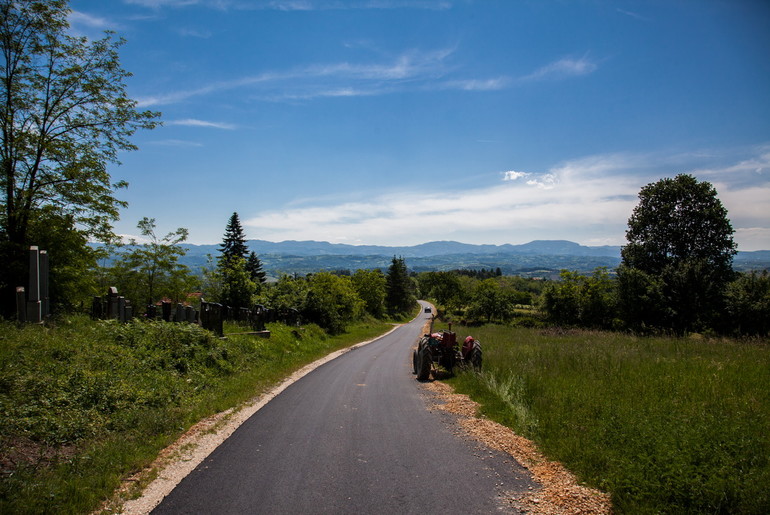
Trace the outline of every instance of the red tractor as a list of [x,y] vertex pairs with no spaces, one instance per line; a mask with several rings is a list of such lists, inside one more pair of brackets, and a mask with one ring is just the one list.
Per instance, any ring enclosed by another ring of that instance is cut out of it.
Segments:
[[427,380],[433,371],[435,377],[439,366],[444,368],[451,375],[454,367],[471,365],[477,370],[481,370],[482,358],[481,343],[470,335],[465,339],[461,348],[458,344],[455,331],[441,331],[437,333],[427,334],[420,338],[417,349],[413,351],[413,367],[418,380]]

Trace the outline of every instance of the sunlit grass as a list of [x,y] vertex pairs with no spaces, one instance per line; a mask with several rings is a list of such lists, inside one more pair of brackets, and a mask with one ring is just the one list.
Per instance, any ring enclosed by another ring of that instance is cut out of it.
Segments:
[[588,483],[611,493],[616,511],[626,513],[770,513],[770,385],[770,348],[767,343],[661,338],[641,338],[613,333],[527,329],[491,326],[467,330],[483,342],[484,371],[481,375],[463,374],[451,380],[457,388],[484,402],[484,413],[535,440],[549,457],[559,460]]
[[[0,442],[3,469],[0,476],[0,513],[88,513],[119,486],[123,477],[148,465],[162,449],[198,420],[237,405],[268,389],[292,372],[332,351],[378,336],[393,327],[390,323],[372,320],[349,326],[348,332],[331,338],[315,325],[298,328],[269,323],[270,339],[241,334],[220,339],[194,325],[157,322],[121,324],[77,318],[60,322],[56,327],[30,326],[19,329],[7,322],[0,329]],[[240,332],[244,329],[229,325],[224,332]]]

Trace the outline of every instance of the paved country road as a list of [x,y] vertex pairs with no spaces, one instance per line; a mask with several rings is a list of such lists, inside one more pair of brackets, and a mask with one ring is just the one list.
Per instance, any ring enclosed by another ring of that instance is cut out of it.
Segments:
[[502,499],[503,492],[522,492],[532,485],[527,472],[506,455],[489,450],[462,436],[449,414],[431,408],[429,395],[411,372],[411,351],[429,314],[423,312],[416,319],[377,340],[326,363],[287,388],[245,422],[174,489],[152,513],[156,514],[203,513],[295,514],[318,513],[348,514],[381,513],[507,513],[513,511]]

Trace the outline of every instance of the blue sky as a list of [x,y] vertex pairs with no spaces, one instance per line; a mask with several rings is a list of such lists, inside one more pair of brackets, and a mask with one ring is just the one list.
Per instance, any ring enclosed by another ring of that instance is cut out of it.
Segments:
[[712,183],[729,213],[740,250],[770,249],[770,3],[766,1],[440,0],[71,0],[71,31],[93,38],[110,29],[127,39],[120,61],[133,75],[127,87],[142,108],[162,111],[163,127],[135,135],[138,151],[121,154],[122,165],[111,167],[112,177],[131,183],[119,196],[130,203],[115,228],[120,234],[136,234],[136,222],[144,216],[156,218],[159,233],[188,227],[191,243],[220,243],[229,216],[237,210],[250,240],[318,240],[354,244],[410,245],[435,240],[454,240],[469,243],[518,244],[537,239],[566,239],[589,245],[624,244],[627,221],[643,185],[685,172]]

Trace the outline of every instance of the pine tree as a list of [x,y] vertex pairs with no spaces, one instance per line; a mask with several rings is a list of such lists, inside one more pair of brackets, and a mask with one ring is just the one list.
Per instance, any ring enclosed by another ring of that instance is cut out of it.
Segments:
[[246,269],[249,273],[252,281],[257,285],[266,283],[266,272],[263,271],[262,264],[255,252],[252,251],[248,256],[246,263]]
[[413,288],[403,256],[398,258],[394,256],[386,277],[386,302],[388,311],[392,314],[407,314],[416,301],[412,292]]
[[228,222],[222,243],[219,249],[222,255],[220,259],[223,263],[236,258],[248,259],[248,249],[246,245],[246,241],[245,234],[241,225],[237,212],[234,212]]

